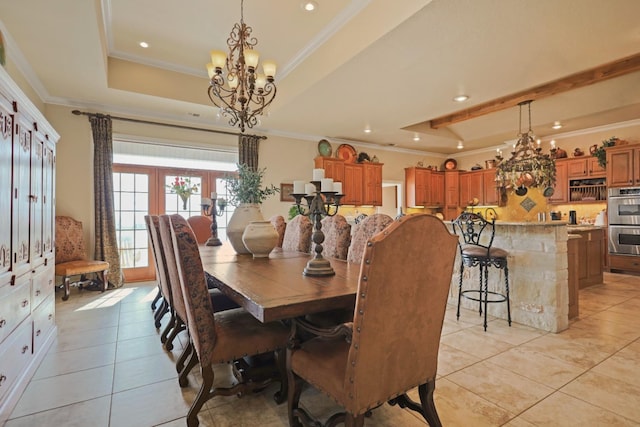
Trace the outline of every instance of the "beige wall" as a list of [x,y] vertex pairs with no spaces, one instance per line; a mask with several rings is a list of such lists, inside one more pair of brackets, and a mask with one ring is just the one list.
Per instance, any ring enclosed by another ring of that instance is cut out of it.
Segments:
[[[25,93],[43,113],[61,136],[57,149],[56,196],[57,213],[75,217],[85,223],[85,238],[93,252],[93,230],[94,226],[93,203],[93,146],[90,127],[86,116],[76,116],[71,113],[72,108],[49,104],[45,105],[36,93],[12,64],[8,62],[6,69]],[[260,165],[267,168],[264,183],[272,183],[277,186],[284,182],[290,183],[295,179],[310,179],[314,158],[317,154],[317,142],[270,135],[260,146]],[[120,121],[113,121],[114,134],[134,138],[157,139],[196,146],[214,145],[236,147],[238,137]],[[389,151],[355,145],[356,150],[367,152],[372,158],[375,154],[383,165],[383,181],[404,182],[404,168],[416,165],[419,160],[425,165],[435,165],[441,168],[445,157],[437,155],[427,156],[410,152]],[[613,136],[633,142],[640,142],[640,125],[634,124],[611,130],[599,131],[577,136],[556,136],[556,144],[570,153],[578,146],[588,153],[589,147]],[[463,155],[450,155],[458,161],[458,169],[469,169],[477,163],[484,167],[485,161],[495,157],[494,149]],[[276,214],[286,216],[290,206],[290,202],[280,202],[277,195],[265,201],[262,210],[266,218]],[[546,140],[542,145],[546,152],[549,148],[549,144]],[[333,152],[338,148],[339,143],[332,143]],[[354,210],[345,208],[344,213]]]

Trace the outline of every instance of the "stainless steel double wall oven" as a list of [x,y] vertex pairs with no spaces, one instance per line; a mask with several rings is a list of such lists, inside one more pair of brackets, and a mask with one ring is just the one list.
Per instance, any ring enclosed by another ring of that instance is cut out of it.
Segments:
[[608,211],[609,233],[609,241],[608,246],[610,254],[621,255],[631,255],[640,256],[640,187],[635,187],[631,188],[610,188],[608,191]]

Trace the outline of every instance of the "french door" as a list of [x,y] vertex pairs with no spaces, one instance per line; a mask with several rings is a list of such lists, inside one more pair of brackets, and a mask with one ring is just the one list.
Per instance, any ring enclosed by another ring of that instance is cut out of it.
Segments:
[[[113,164],[114,190],[114,207],[116,219],[116,230],[120,254],[120,260],[125,282],[147,281],[155,278],[153,258],[144,220],[144,215],[179,214],[186,218],[196,215],[201,215],[201,197],[210,197],[212,192],[217,192],[218,197],[226,197],[226,192],[223,178],[226,172],[161,167]],[[190,185],[198,188],[184,202],[170,187],[177,177],[181,180],[188,179]],[[230,207],[217,219],[219,236],[224,242],[227,222],[234,208]]]

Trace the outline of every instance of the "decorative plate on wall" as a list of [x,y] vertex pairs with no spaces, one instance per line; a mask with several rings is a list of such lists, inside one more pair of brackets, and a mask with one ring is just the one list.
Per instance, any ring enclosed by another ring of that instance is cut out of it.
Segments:
[[457,166],[457,162],[455,159],[449,158],[450,159],[446,159],[444,163],[444,166],[446,170],[455,170]]
[[325,139],[323,139],[319,141],[318,146],[318,151],[321,156],[326,157],[330,157],[332,153],[332,148],[330,142]]
[[354,147],[348,144],[341,144],[336,151],[336,157],[342,159],[347,163],[354,163],[357,157],[357,152]]

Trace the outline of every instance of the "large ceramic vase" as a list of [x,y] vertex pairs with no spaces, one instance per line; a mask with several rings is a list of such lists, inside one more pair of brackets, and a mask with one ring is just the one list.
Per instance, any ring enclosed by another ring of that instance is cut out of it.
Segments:
[[267,220],[261,221],[253,221],[249,223],[244,232],[242,239],[245,246],[253,255],[254,258],[267,258],[278,242],[279,236],[271,222]]
[[243,243],[242,237],[246,227],[253,221],[260,221],[264,220],[260,208],[259,204],[248,204],[241,204],[236,208],[227,225],[227,236],[232,246],[237,253],[242,254],[249,254],[250,252]]

